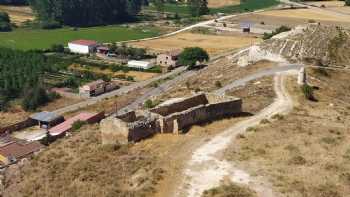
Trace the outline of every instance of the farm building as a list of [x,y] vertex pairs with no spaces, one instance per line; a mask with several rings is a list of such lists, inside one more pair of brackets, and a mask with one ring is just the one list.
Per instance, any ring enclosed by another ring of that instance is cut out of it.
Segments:
[[110,50],[109,47],[104,46],[100,46],[96,48],[97,52],[97,53],[106,55],[107,54],[108,54]]
[[178,59],[179,56],[181,52],[181,50],[176,50],[169,52],[160,54],[157,56],[157,60],[155,61],[158,63],[156,64],[161,66],[167,70],[170,70],[178,66],[179,66]]
[[50,136],[57,137],[62,136],[66,134],[66,132],[70,131],[74,123],[78,121],[83,121],[88,123],[91,124],[98,122],[105,117],[104,114],[104,112],[98,113],[91,113],[83,112],[73,117],[68,119],[62,123],[50,129],[49,128],[49,132]]
[[69,41],[68,46],[69,50],[73,53],[83,54],[87,54],[91,53],[95,51],[98,44],[96,41],[88,40],[78,40],[70,42]]
[[51,112],[44,111],[44,112],[37,113],[30,116],[30,120],[31,119],[37,122],[40,128],[48,129],[64,121],[64,117],[55,113]]
[[118,88],[118,87],[115,83],[111,82],[106,82],[100,79],[101,80],[94,81],[84,85],[83,86],[79,88],[79,93],[81,97],[85,97],[87,98],[95,96],[97,96],[106,92],[111,91]]
[[141,61],[132,60],[128,62],[128,67],[142,69],[149,69],[155,66],[154,65],[152,62],[142,61]]
[[15,163],[26,157],[30,156],[44,148],[45,147],[38,142],[29,142],[6,136],[7,137],[2,137],[0,140],[0,163],[2,166],[7,165],[14,163]]

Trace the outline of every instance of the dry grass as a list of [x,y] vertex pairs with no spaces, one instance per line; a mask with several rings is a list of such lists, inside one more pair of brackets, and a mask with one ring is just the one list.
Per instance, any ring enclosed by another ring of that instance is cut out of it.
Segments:
[[[220,88],[217,86],[218,82],[223,86],[228,84],[243,77],[256,72],[263,69],[270,68],[276,66],[276,64],[271,62],[262,61],[248,67],[240,67],[233,63],[228,58],[223,58],[213,63],[209,64],[207,68],[198,72],[196,75],[178,84],[163,95],[158,100],[165,100],[169,98],[178,97],[183,97],[188,96],[193,94],[193,92],[199,91],[210,92]],[[247,92],[238,92],[237,97],[248,95]],[[235,96],[237,95],[234,92],[230,95]],[[258,85],[254,87],[259,87]]]
[[306,19],[310,20],[312,19],[316,21],[326,21],[345,22],[349,22],[349,17],[347,16],[342,16],[325,12],[322,12],[309,9],[293,9],[289,10],[277,10],[262,12],[257,15],[268,16],[287,18]]
[[275,189],[288,196],[293,197],[302,197],[306,196],[321,197],[338,197],[347,196],[350,192],[350,150],[348,145],[350,141],[349,133],[350,107],[350,96],[349,91],[343,90],[350,90],[350,85],[345,81],[349,74],[346,72],[332,71],[329,77],[310,72],[317,80],[309,78],[311,84],[320,87],[315,92],[315,96],[320,101],[316,102],[307,101],[303,96],[299,87],[297,87],[295,78],[288,81],[289,91],[293,93],[297,105],[293,112],[287,116],[276,115],[273,120],[254,128],[250,128],[244,139],[238,138],[226,152],[226,156],[237,163],[242,167],[254,174],[265,176],[273,183]]
[[208,190],[204,191],[202,197],[256,197],[256,195],[254,191],[252,191],[248,188],[242,186],[236,185],[231,183],[231,184],[224,185]]
[[228,36],[212,35],[189,33],[182,33],[174,36],[154,40],[146,41],[132,43],[130,44],[139,47],[147,48],[157,52],[172,51],[170,50],[181,49],[187,47],[201,47],[208,51],[210,55],[218,54],[222,52],[234,49],[245,47],[253,44],[260,41],[260,39],[251,37],[239,36]]
[[34,20],[34,16],[32,11],[30,7],[24,6],[8,6],[0,5],[0,11],[3,11],[8,13],[10,17],[11,21],[18,25],[19,25],[26,21],[30,21]]
[[68,139],[64,139],[56,142],[47,150],[41,153],[20,171],[23,178],[21,182],[17,184],[10,185],[5,192],[5,196],[68,196],[72,197],[77,196],[148,196],[153,193],[155,187],[162,178],[165,171],[155,166],[157,159],[148,153],[132,149],[126,146],[104,146],[100,144],[100,135],[96,126],[85,127]]
[[240,0],[208,0],[208,7],[215,8],[231,5],[238,5],[240,4]]
[[243,99],[243,110],[246,112],[255,113],[260,111],[272,103],[276,95],[275,96],[274,87],[274,82],[273,77],[265,77],[258,80],[255,80],[248,83],[243,87],[239,87],[228,92],[226,93],[229,95],[238,97],[242,99]]

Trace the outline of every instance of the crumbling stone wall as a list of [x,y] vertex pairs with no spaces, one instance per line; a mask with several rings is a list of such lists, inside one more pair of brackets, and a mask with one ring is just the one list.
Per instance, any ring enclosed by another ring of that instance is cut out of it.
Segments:
[[103,144],[116,144],[114,143],[126,144],[130,142],[137,142],[153,135],[160,132],[160,127],[157,116],[144,117],[140,120],[137,120],[136,113],[133,111],[114,117],[110,117],[101,121],[100,126],[101,135]]
[[189,98],[184,99],[184,100],[167,105],[158,107],[155,108],[150,110],[150,112],[162,115],[162,116],[166,116],[173,113],[180,112],[185,110],[199,105],[204,105],[209,103],[205,94],[200,94]]
[[162,128],[162,132],[167,133],[179,133],[183,129],[193,125],[219,119],[224,117],[236,115],[242,112],[242,101],[240,98],[235,100],[227,101],[204,105],[197,106],[184,111],[172,114],[168,116],[162,118],[161,124]]
[[136,142],[149,137],[157,133],[178,133],[182,130],[196,124],[207,122],[228,116],[237,115],[242,111],[242,100],[237,98],[223,96],[199,94],[189,98],[153,109],[149,111],[144,112],[141,119],[136,116],[135,112],[130,112],[114,117],[107,118],[101,122],[100,126],[103,144],[112,144],[117,143],[125,144],[131,142]]

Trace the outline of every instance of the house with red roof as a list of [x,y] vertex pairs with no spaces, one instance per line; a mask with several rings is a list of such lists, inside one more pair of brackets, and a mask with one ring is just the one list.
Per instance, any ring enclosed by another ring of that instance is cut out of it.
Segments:
[[91,53],[95,51],[98,44],[96,41],[90,40],[76,40],[68,43],[68,47],[71,52],[74,53],[83,54],[87,54]]

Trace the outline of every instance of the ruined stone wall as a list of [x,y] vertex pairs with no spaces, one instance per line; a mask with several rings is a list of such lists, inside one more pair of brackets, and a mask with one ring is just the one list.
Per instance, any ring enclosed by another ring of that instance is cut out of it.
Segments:
[[137,142],[143,139],[150,137],[155,134],[158,133],[160,133],[160,126],[158,120],[154,118],[149,119],[135,122],[133,123],[129,123],[128,126],[129,127],[128,140],[130,142]]
[[181,130],[188,127],[193,125],[210,121],[225,117],[239,114],[242,110],[242,100],[238,99],[234,100],[216,103],[204,105],[197,106],[189,109],[182,112],[172,114],[163,118],[161,122],[162,128],[164,133],[177,133]]
[[129,111],[131,112],[127,112],[123,114],[117,115],[116,118],[120,119],[126,122],[132,122],[136,121],[136,117],[137,119],[135,111]]
[[118,143],[122,144],[126,144],[128,143],[128,139],[129,131],[128,123],[120,119],[114,118],[116,117],[110,117],[101,121],[100,126],[101,135],[103,144],[114,144]]
[[168,105],[157,107],[153,109],[150,110],[151,112],[162,115],[162,116],[166,116],[173,113],[180,112],[185,110],[196,106],[208,104],[208,102],[207,98],[205,94],[200,94],[183,100],[178,102],[173,103]]

